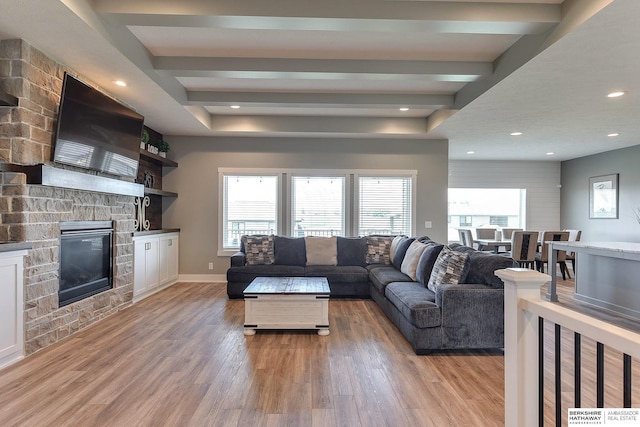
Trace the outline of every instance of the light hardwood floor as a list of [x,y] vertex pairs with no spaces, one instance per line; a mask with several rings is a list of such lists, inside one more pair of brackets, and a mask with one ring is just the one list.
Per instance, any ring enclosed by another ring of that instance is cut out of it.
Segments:
[[[331,335],[322,338],[312,331],[290,332],[259,332],[254,336],[243,336],[243,300],[227,301],[224,284],[198,283],[181,283],[144,300],[0,372],[0,426],[9,426],[402,426],[502,426],[504,421],[504,401],[503,356],[499,351],[447,352],[417,357],[406,341],[372,300],[330,300]],[[615,381],[609,393],[617,393]]]

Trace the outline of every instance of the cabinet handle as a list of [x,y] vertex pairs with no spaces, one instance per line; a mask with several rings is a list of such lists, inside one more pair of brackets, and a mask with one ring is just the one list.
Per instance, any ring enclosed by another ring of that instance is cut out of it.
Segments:
[[173,243],[172,239],[169,239],[168,242],[168,246],[172,246],[172,241]]
[[151,244],[152,243],[148,242],[146,243],[145,244],[145,250],[150,250],[151,248]]

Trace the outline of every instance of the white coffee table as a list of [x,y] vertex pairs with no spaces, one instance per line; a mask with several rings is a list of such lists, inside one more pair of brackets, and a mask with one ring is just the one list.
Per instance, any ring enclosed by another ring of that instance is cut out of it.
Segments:
[[330,289],[326,277],[256,277],[244,291],[245,310],[244,335],[254,335],[257,329],[317,329],[319,335],[324,336],[329,335],[329,329],[328,310]]

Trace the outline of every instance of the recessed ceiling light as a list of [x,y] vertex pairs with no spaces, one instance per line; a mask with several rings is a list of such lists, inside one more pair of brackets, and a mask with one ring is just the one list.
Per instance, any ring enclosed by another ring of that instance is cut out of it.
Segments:
[[231,105],[230,108],[234,109],[238,109],[241,107],[238,105]]
[[409,111],[409,108],[407,107],[402,107],[398,110],[405,112],[405,111]]
[[547,152],[546,155],[553,155],[556,153],[552,152]]
[[621,135],[618,133],[611,133],[606,136],[610,137],[615,137]]
[[473,151],[467,151],[467,154],[471,154],[469,155],[474,154],[476,153]]
[[523,134],[522,132],[513,132],[509,134],[512,136],[519,136]]
[[608,94],[607,97],[612,98],[623,96],[626,93],[623,91],[616,91]]
[[126,87],[127,85],[128,84],[124,81],[120,80],[116,80],[115,82],[114,80],[114,84],[116,84],[118,86],[122,87]]

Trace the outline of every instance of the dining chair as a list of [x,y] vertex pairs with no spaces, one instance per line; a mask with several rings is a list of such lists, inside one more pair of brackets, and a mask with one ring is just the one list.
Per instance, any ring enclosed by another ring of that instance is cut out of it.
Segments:
[[495,239],[495,236],[496,228],[477,228],[475,229],[476,233],[476,238],[479,239],[491,239],[491,240]]
[[474,246],[473,240],[473,236],[471,230],[467,229],[458,229],[459,236],[460,242],[462,245],[467,246],[473,248]]
[[[544,242],[553,241],[568,241],[569,236],[569,232],[565,231],[542,231],[541,250],[536,255],[536,269],[541,272],[544,272],[544,264],[548,264],[549,260],[549,253],[548,245]],[[560,270],[562,275],[563,280],[566,280],[566,251],[558,251],[557,258],[557,262],[560,266]]]
[[535,231],[529,231],[517,230],[512,233],[511,238],[511,250],[509,254],[511,258],[518,262],[519,266],[533,269],[536,258],[539,232]]
[[[581,235],[581,230],[571,229],[566,229],[562,231],[566,231],[569,232],[569,236],[568,241],[580,241]],[[575,256],[575,252],[570,251],[566,251],[566,261],[571,261],[572,266],[572,270],[575,277],[575,262],[576,264]],[[567,272],[568,274],[568,270],[567,268]]]
[[502,239],[505,240],[511,240],[513,232],[518,231],[523,231],[523,229],[521,228],[502,228]]

